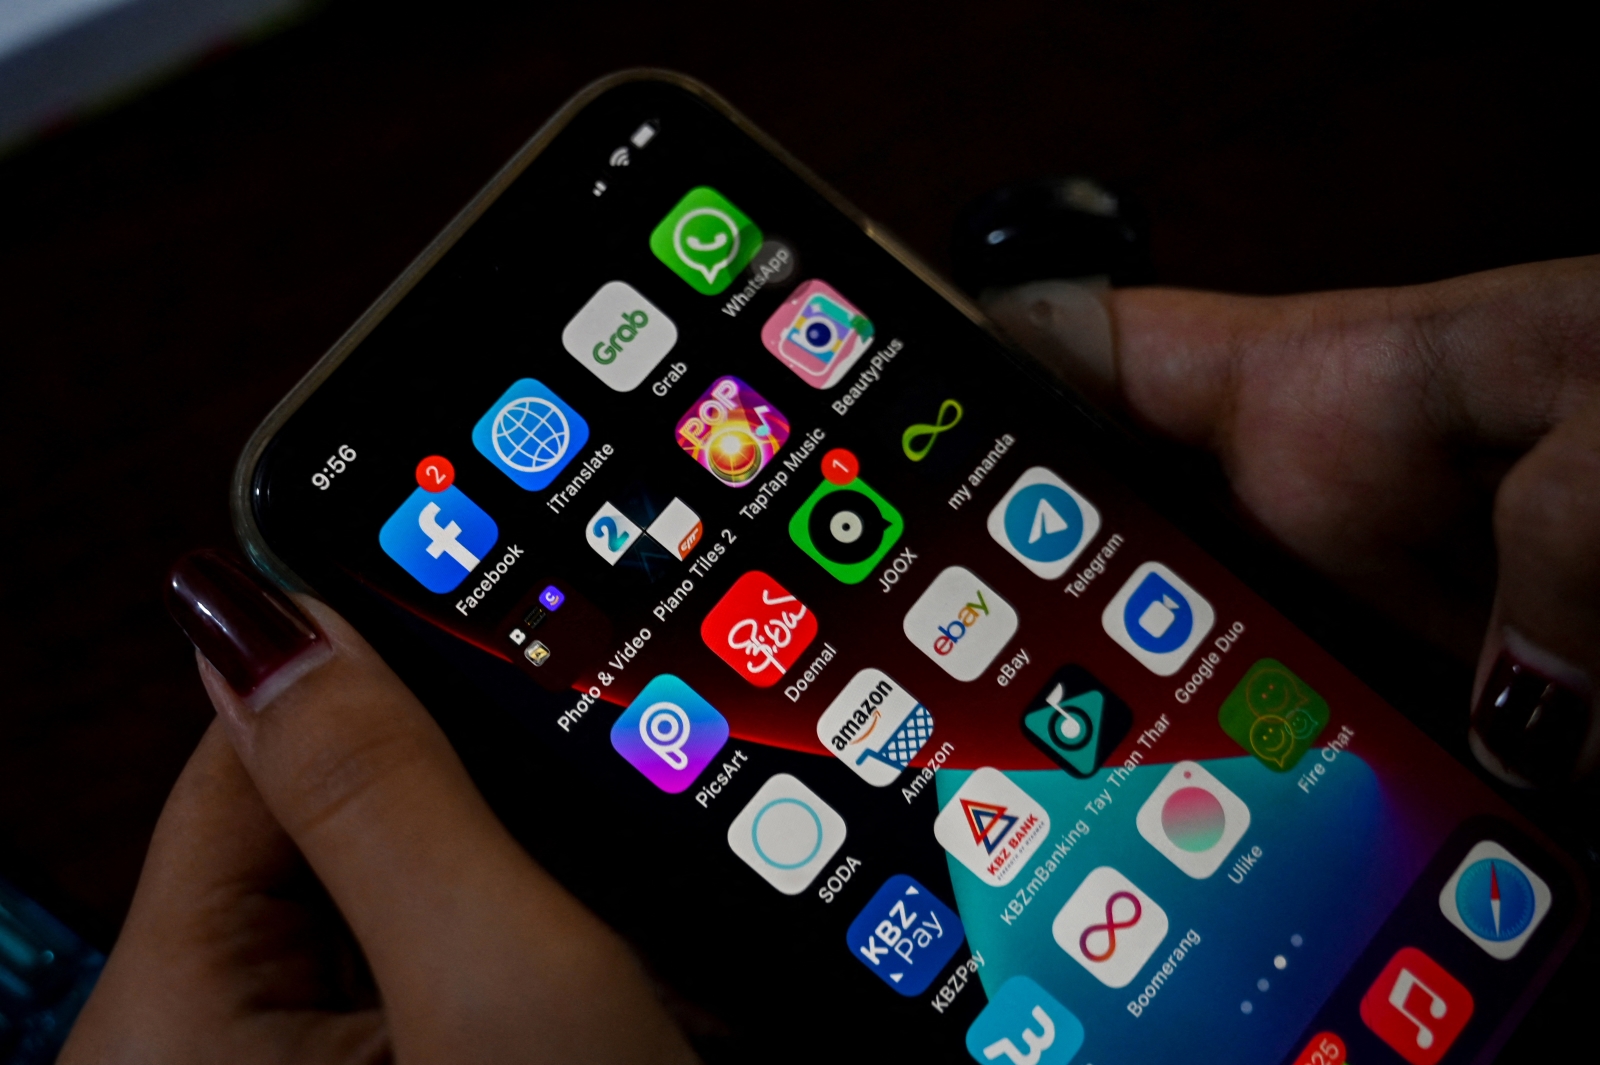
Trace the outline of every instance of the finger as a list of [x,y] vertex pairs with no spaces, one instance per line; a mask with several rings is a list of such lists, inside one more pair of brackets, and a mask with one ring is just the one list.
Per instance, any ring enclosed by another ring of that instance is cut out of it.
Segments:
[[984,307],[1004,330],[1062,376],[1111,397],[1146,425],[1183,442],[1211,448],[1224,456],[1260,436],[1260,427],[1281,423],[1272,407],[1359,415],[1362,410],[1392,412],[1402,397],[1441,432],[1471,432],[1483,442],[1526,446],[1582,404],[1600,372],[1600,255],[1499,269],[1428,285],[1265,298],[1158,288],[1111,290],[1091,301],[1079,284],[1038,282],[989,299]]
[[433,719],[365,641],[326,605],[304,597],[297,601],[311,622],[237,563],[213,552],[181,559],[173,573],[175,612],[208,660],[201,673],[225,728],[267,806],[321,878],[362,945],[386,1005],[397,1056],[450,1060],[641,1060],[691,1056],[624,944],[525,854],[491,812]]
[[329,995],[318,970],[317,953],[304,947],[305,912],[282,891],[303,866],[292,844],[268,812],[219,726],[209,729],[175,785],[156,828],[140,881],[120,937],[59,1061],[68,1062],[165,1061],[376,1061],[385,1048],[381,1016],[373,1010],[334,1014],[319,1008]]
[[984,300],[984,310],[1022,347],[1030,352],[1052,371],[1098,402],[1109,404],[1117,403],[1112,324],[1107,302],[1111,297],[1109,290],[1063,279],[1033,282],[989,295]]
[[[1509,461],[1600,389],[1600,256],[1515,267],[1412,288],[1261,298],[1165,289],[1116,290],[1105,295],[1113,340],[1111,402],[1154,433],[1216,454],[1239,508],[1278,542],[1357,595],[1468,662],[1477,657],[1492,595],[1492,546],[1487,521],[1497,480]],[[993,304],[1008,331],[1018,332],[1016,306]],[[1057,345],[1049,358],[1070,358],[1070,345]]]
[[1474,750],[1487,766],[1514,783],[1548,786],[1564,783],[1593,769],[1600,760],[1594,678],[1600,677],[1600,454],[1600,405],[1599,401],[1559,424],[1512,469],[1501,485],[1494,510],[1499,563],[1496,609],[1480,662],[1472,736]]

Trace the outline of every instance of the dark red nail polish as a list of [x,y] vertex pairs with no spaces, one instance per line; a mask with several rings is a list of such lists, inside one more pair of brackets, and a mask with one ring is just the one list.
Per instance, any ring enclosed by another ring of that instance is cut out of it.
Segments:
[[169,571],[165,597],[169,612],[193,643],[238,695],[248,701],[287,665],[315,649],[326,647],[326,642],[282,593],[269,585],[240,559],[221,551],[207,549],[189,553],[178,560]]
[[1536,786],[1553,786],[1569,780],[1589,729],[1590,702],[1579,694],[1503,652],[1495,664],[1473,714],[1472,725],[1482,743],[1511,771]]

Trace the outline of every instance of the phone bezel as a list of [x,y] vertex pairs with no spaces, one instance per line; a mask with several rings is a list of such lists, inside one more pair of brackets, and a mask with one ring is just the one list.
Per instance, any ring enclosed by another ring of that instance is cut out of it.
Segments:
[[[1465,714],[1451,713],[1413,684],[1397,698],[1395,678],[1375,679],[1375,664],[1393,656],[1392,639],[1403,638],[1413,647],[1425,646],[1392,623],[1377,622],[1385,636],[1374,641],[1384,645],[1363,655],[1338,620],[1364,608],[1226,513],[1215,497],[1193,483],[1194,464],[1162,475],[1149,460],[1159,447],[1139,439],[1012,343],[976,305],[881,226],[870,219],[730,103],[697,79],[665,69],[635,68],[611,74],[585,86],[542,125],[342,335],[262,421],[242,449],[231,481],[229,506],[235,532],[244,551],[256,566],[286,589],[315,594],[315,589],[270,548],[255,513],[264,457],[281,428],[540,155],[595,100],[617,87],[641,81],[660,82],[691,94],[725,118],[845,216],[871,240],[993,338],[1028,375],[1083,417],[1080,427],[1128,440],[1128,456],[1115,470],[1139,496],[1244,580],[1252,590],[1315,639],[1468,769],[1561,846],[1557,853],[1573,873],[1580,871],[1572,853],[1584,851],[1583,827],[1547,798],[1511,790],[1485,772],[1470,755],[1465,741]],[[1331,596],[1341,604],[1330,608],[1307,607],[1304,601]],[[1591,863],[1573,881],[1592,889],[1595,871]],[[1508,1030],[1520,1022],[1529,1002],[1507,1016]],[[1569,967],[1584,951],[1557,950]],[[1573,928],[1587,925],[1587,896]],[[1597,935],[1591,930],[1573,935],[1592,942]]]

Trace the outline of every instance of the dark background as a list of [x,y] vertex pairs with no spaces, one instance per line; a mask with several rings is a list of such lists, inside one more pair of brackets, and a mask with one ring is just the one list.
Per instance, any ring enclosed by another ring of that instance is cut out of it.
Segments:
[[524,140],[586,81],[628,65],[672,66],[708,82],[865,211],[943,270],[953,217],[968,200],[1008,180],[1088,172],[1136,193],[1150,214],[1155,273],[1160,282],[1263,293],[1425,281],[1495,266],[1600,250],[1593,139],[1599,73],[1584,25],[1526,7],[1471,13],[1457,5],[1280,2],[1232,4],[801,5],[718,10],[598,2],[510,14],[458,5],[420,17],[375,3],[331,3],[282,33],[212,58],[138,98],[0,158],[0,368],[6,381],[0,455],[22,480],[6,493],[0,646],[8,696],[0,708],[0,870],[101,946],[114,939],[164,795],[210,716],[186,641],[164,616],[159,593],[164,567],[188,547],[231,542],[225,495],[235,454],[270,407]]

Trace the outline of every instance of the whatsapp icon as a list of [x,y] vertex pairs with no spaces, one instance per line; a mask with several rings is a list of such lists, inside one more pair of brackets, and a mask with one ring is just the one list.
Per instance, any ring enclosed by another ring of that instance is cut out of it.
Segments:
[[748,217],[717,191],[707,186],[700,186],[689,191],[655,228],[650,237],[650,246],[656,257],[700,293],[713,296],[728,288],[736,274],[745,267],[763,243],[762,231]]

